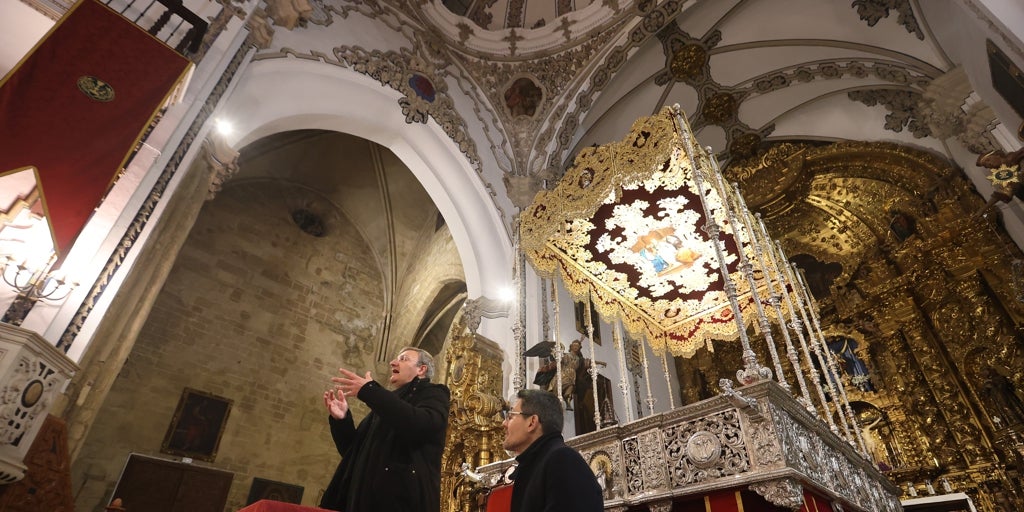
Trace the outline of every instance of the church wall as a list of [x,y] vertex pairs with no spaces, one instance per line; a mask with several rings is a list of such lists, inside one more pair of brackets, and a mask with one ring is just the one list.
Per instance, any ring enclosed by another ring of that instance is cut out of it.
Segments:
[[[126,459],[131,452],[178,461],[178,457],[159,452],[184,387],[233,400],[215,461],[193,463],[235,473],[226,511],[243,507],[254,476],[304,487],[303,504],[314,506],[339,460],[331,441],[320,396],[339,365],[374,370],[372,347],[377,338],[383,306],[381,276],[365,243],[344,216],[328,220],[326,237],[316,238],[297,229],[280,199],[283,183],[230,185],[204,207],[131,353],[113,386],[73,468],[73,485],[77,492],[76,511],[101,510],[108,501]],[[354,405],[357,420],[365,414],[365,406]]]
[[[437,231],[426,235],[418,246],[417,253],[407,269],[399,269],[399,279],[401,286],[395,301],[393,325],[391,336],[391,345],[385,356],[390,359],[398,349],[411,344],[428,306],[442,287],[449,282],[466,280],[456,247],[447,227],[443,227]],[[443,362],[438,361],[438,368],[445,366]]]

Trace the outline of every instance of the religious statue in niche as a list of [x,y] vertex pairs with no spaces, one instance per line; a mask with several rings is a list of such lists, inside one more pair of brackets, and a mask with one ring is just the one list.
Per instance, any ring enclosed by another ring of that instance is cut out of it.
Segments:
[[868,368],[864,362],[855,352],[858,347],[857,341],[847,336],[834,336],[827,339],[827,344],[830,350],[840,357],[838,361],[846,374],[850,376],[850,381],[852,385],[865,392],[874,392],[875,389],[870,379]]
[[890,218],[889,229],[893,236],[900,242],[904,242],[911,236],[916,233],[916,220],[907,213],[892,207],[889,211]]
[[984,381],[981,388],[981,394],[989,409],[992,422],[996,429],[1000,429],[1016,425],[1024,424],[1024,403],[1018,394],[1012,381],[993,367],[988,367],[985,372]]
[[856,411],[857,421],[861,428],[867,450],[878,467],[881,471],[889,471],[903,464],[898,452],[889,418],[884,411],[867,402],[857,402],[852,405]]
[[520,77],[514,81],[511,85],[504,93],[505,103],[512,117],[522,116],[533,117],[543,97],[543,91],[538,87],[534,81],[526,77]]

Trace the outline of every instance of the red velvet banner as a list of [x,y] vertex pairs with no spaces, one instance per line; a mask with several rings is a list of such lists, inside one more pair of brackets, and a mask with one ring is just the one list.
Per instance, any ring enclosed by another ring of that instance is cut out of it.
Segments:
[[740,491],[725,491],[711,494],[705,495],[705,512],[743,512],[743,500]]
[[804,488],[804,503],[798,512],[832,512],[833,509],[829,501],[816,495]]
[[30,166],[38,168],[41,194],[58,254],[68,249],[100,202],[156,112],[188,68],[190,62],[157,39],[96,0],[80,0],[0,84],[0,176]]

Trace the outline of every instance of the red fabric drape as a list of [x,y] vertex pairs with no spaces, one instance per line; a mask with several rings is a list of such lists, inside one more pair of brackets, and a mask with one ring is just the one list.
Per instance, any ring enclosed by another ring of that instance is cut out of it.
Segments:
[[[37,167],[44,205],[58,252],[66,251],[87,221],[152,118],[188,67],[189,61],[143,30],[95,0],[80,0],[36,47],[0,84],[0,175],[29,167]],[[108,101],[93,100],[81,88],[89,89],[90,76],[112,86],[113,98]]]
[[705,495],[705,506],[706,512],[742,512],[742,497],[740,491],[725,491],[711,494]]
[[513,486],[510,485],[493,488],[488,496],[486,512],[509,512],[511,508],[511,501]]
[[804,492],[804,503],[799,512],[832,512],[833,510],[828,500],[818,496],[805,489]]

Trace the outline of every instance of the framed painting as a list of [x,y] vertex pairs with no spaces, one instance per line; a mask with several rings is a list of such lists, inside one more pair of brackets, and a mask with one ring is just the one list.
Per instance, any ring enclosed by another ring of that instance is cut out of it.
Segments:
[[[587,335],[586,308],[586,303],[582,302],[574,302],[574,312],[576,329],[580,334]],[[591,303],[590,314],[590,323],[593,327],[593,338],[596,345],[602,345],[600,330],[600,317]]]
[[992,40],[987,40],[986,43],[992,86],[1020,117],[1024,117],[1024,73]]
[[260,478],[253,478],[246,503],[246,506],[261,500],[269,500],[287,503],[300,504],[305,489],[301,486]]
[[219,445],[233,401],[232,400],[189,388],[185,388],[181,396],[161,447],[161,452],[210,462],[215,460]]

